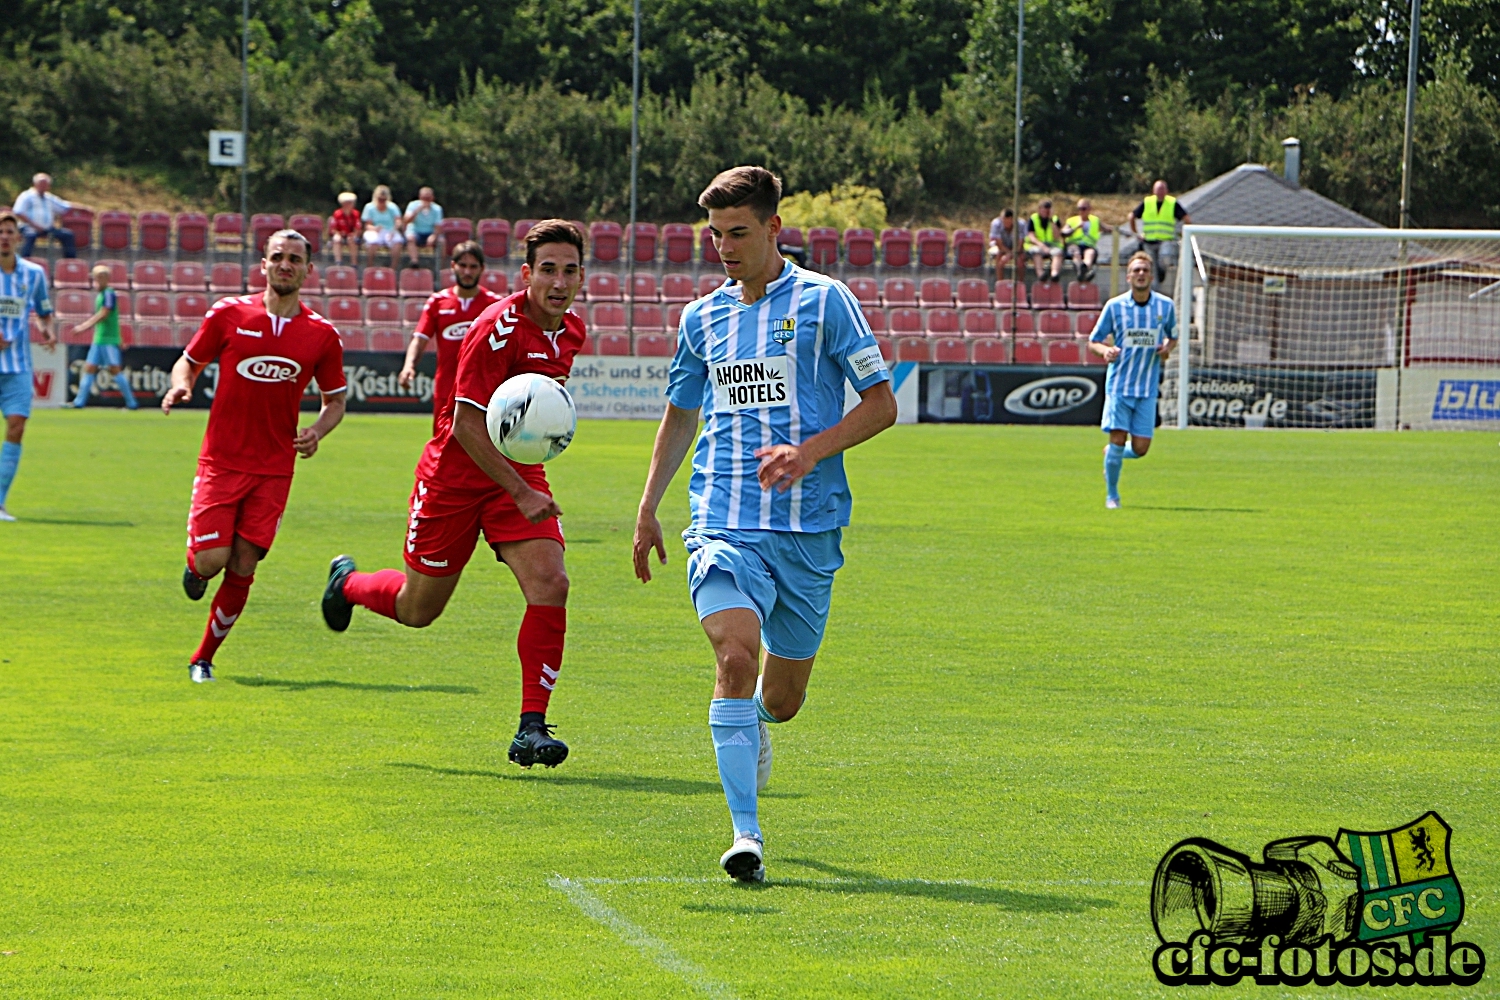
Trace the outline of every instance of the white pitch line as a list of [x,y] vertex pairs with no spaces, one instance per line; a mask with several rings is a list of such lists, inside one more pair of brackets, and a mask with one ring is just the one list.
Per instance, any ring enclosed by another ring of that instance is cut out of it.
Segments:
[[[840,877],[822,878],[806,878],[794,875],[781,879],[768,879],[768,884],[774,884],[778,881],[804,885],[810,884],[845,885],[913,885],[1014,888],[1077,886],[1116,886],[1143,887],[1150,884],[1147,880],[1131,879],[986,880],[935,880],[915,878],[901,879]],[[724,883],[724,877],[694,877],[641,876],[621,878],[578,878],[570,881],[588,885],[677,884]]]
[[571,880],[558,875],[547,880],[549,886],[564,893],[572,904],[587,916],[612,931],[625,942],[638,950],[664,970],[678,976],[703,993],[718,1000],[738,1000],[728,987],[711,977],[696,965],[680,956],[666,943],[652,936],[602,901],[580,882],[585,881],[601,884],[601,880]]

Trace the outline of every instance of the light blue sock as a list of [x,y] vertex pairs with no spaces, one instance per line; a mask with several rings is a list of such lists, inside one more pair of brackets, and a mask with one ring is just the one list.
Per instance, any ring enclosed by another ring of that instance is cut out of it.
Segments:
[[1137,459],[1143,457],[1143,455],[1136,453],[1133,446],[1133,438],[1128,446],[1122,447],[1123,455],[1123,459],[1128,460]]
[[1118,485],[1126,447],[1110,443],[1106,448],[1104,460],[1104,468],[1107,490],[1107,499],[1119,500]]
[[116,384],[123,396],[127,408],[132,409],[137,408],[137,403],[130,386],[129,373],[122,369],[122,371],[113,377]]
[[82,375],[77,394],[72,405],[78,408],[85,406],[91,392],[93,384],[95,380],[95,375],[87,372]]
[[[4,507],[7,499],[9,489],[15,477],[21,456],[22,446],[18,443],[7,442],[0,444],[0,507]],[[752,759],[752,788],[754,762]]]
[[756,774],[760,739],[754,699],[713,699],[710,705],[710,724],[720,776],[730,811],[736,836],[761,836],[757,815]]

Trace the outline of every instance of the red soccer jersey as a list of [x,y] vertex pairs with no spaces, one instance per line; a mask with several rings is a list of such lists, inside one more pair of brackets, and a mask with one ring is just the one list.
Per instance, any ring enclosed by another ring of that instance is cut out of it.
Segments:
[[433,295],[428,299],[415,329],[415,335],[433,340],[436,348],[436,369],[433,394],[434,434],[440,431],[440,417],[452,397],[459,355],[468,329],[487,307],[501,301],[501,297],[479,285],[473,297],[466,299],[459,297],[456,288],[448,288]]
[[184,353],[195,363],[219,362],[219,370],[200,460],[213,468],[263,475],[292,475],[295,459],[294,444],[302,394],[313,376],[323,392],[342,392],[346,387],[340,338],[333,325],[303,304],[298,315],[285,320],[267,313],[261,294],[223,298],[210,309]]
[[417,477],[446,491],[487,492],[501,488],[480,468],[451,433],[453,409],[458,405],[473,405],[485,410],[495,390],[511,376],[533,372],[564,381],[585,338],[584,320],[570,312],[565,316],[563,327],[550,335],[525,316],[524,307],[527,292],[524,288],[486,309],[469,329],[458,362],[455,388],[439,416],[440,431],[430,440],[417,464]]

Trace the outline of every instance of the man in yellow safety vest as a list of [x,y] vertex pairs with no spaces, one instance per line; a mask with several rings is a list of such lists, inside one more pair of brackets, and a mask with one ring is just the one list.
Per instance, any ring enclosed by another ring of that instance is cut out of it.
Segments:
[[1091,280],[1096,259],[1098,242],[1102,234],[1112,231],[1112,227],[1102,222],[1099,216],[1093,214],[1091,204],[1086,197],[1077,202],[1077,214],[1067,219],[1061,231],[1066,243],[1067,256],[1074,262],[1080,280],[1085,281]]
[[[1044,198],[1030,217],[1029,224],[1025,232],[1025,245],[1031,254],[1039,280],[1059,280],[1064,250],[1064,240],[1061,225],[1052,212],[1052,201]],[[1050,275],[1047,266],[1050,259]]]
[[1190,216],[1177,199],[1168,193],[1168,184],[1163,180],[1156,180],[1151,193],[1134,209],[1130,221],[1130,229],[1142,242],[1142,249],[1152,257],[1157,284],[1165,280],[1167,268],[1176,262],[1175,242],[1178,222],[1191,223]]

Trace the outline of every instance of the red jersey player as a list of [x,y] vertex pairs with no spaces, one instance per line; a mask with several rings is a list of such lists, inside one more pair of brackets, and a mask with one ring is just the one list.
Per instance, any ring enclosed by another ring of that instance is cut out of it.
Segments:
[[442,432],[438,422],[452,396],[458,360],[466,332],[482,312],[502,298],[479,284],[486,263],[480,245],[472,240],[455,245],[451,253],[451,267],[456,284],[431,296],[425,305],[408,348],[404,365],[398,377],[401,386],[409,388],[416,374],[416,363],[431,341],[435,341],[437,354],[433,393],[434,437]]
[[321,606],[326,622],[335,632],[347,629],[355,604],[411,627],[426,627],[442,613],[481,534],[514,574],[527,603],[517,640],[522,677],[521,720],[507,756],[524,768],[539,763],[552,768],[567,758],[568,746],[553,737],[545,717],[563,655],[568,587],[559,514],[541,465],[518,465],[502,457],[486,430],[486,408],[495,390],[511,376],[535,372],[564,382],[585,339],[584,321],[568,311],[583,281],[583,237],[569,222],[554,219],[539,223],[528,232],[522,278],[527,287],[485,310],[468,332],[459,357],[454,393],[444,401],[436,432],[417,463],[404,550],[406,571],[355,572],[354,560],[344,554],[333,559]]
[[[218,360],[219,374],[195,477],[188,523],[188,550],[182,585],[191,599],[200,600],[213,576],[225,569],[225,578],[213,599],[207,627],[188,669],[193,682],[212,681],[212,659],[244,608],[257,566],[272,546],[287,500],[297,454],[306,459],[317,453],[319,443],[344,418],[346,386],[339,335],[332,325],[299,301],[299,291],[309,271],[310,246],[295,230],[282,230],[268,238],[261,266],[268,282],[264,294],[222,298],[210,310],[172,371],[172,385],[161,401],[164,414],[191,399],[194,382],[209,363]],[[315,376],[322,394],[322,409],[315,423],[298,430],[298,417],[303,391]]]

